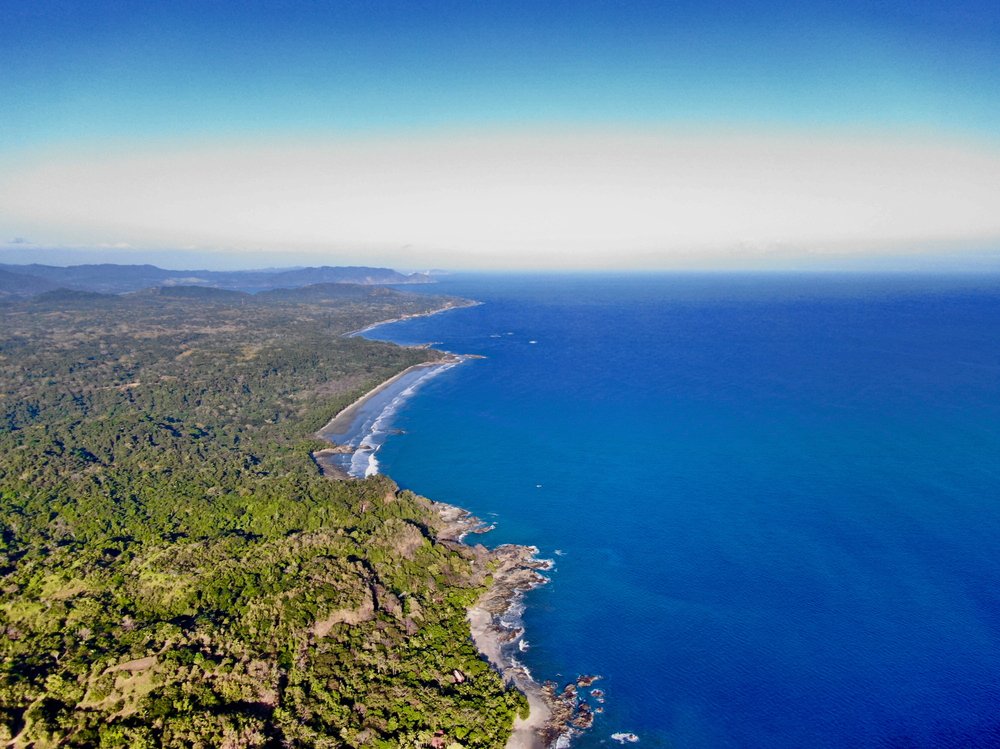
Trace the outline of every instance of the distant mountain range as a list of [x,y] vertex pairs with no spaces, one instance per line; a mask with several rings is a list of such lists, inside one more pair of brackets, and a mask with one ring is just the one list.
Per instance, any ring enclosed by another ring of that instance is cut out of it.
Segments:
[[342,283],[365,285],[416,284],[433,283],[434,279],[427,273],[403,274],[389,268],[359,267],[333,267],[329,266],[252,271],[168,270],[151,265],[90,264],[64,267],[36,264],[21,265],[0,264],[0,297],[29,297],[60,288],[72,290],[105,293],[125,293],[153,287],[191,286],[247,292],[255,292],[317,284]]

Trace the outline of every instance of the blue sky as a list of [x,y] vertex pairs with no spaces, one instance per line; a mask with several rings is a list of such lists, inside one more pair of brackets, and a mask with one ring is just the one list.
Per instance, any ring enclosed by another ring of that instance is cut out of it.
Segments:
[[[1000,142],[1000,8],[996,3],[865,2],[808,3],[614,2],[109,2],[0,2],[0,168],[25,180],[58,162],[211,149],[290,147],[297,143],[346,146],[360,138],[414,144],[434,160],[427,143],[449,133],[464,137],[600,132],[611,138],[716,132],[727,138],[816,137],[835,150],[860,138],[987,151],[987,162]],[[31,210],[0,208],[0,232],[50,244],[186,244],[231,249],[253,245],[252,236],[227,230],[182,237],[108,217],[77,228],[53,206],[52,231],[45,229],[44,190]],[[363,237],[355,225],[352,236],[329,236],[329,243],[405,244],[408,238],[375,228]],[[454,258],[475,230],[467,238],[417,231],[418,246],[448,245]],[[298,251],[324,240],[317,233],[297,240]],[[957,240],[982,242],[990,227]],[[781,228],[775,227],[762,242],[781,241]],[[107,176],[96,170],[91,183],[100,185]],[[987,210],[994,196],[977,194]],[[288,220],[309,221],[301,212]]]
[[0,39],[5,146],[51,140],[269,132],[556,122],[648,122],[927,128],[996,134],[1000,113],[1000,8],[996,3],[867,3],[435,2],[200,2],[194,3],[52,2],[4,3]]

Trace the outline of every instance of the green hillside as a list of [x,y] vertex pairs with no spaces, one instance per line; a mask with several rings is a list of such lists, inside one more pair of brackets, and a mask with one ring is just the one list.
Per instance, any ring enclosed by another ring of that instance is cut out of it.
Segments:
[[439,355],[341,335],[375,321],[439,307],[446,300],[387,291],[376,294],[306,291],[257,298],[225,293],[144,293],[123,297],[58,293],[0,307],[0,631],[0,739],[15,747],[84,746],[114,747],[411,746],[502,746],[524,697],[504,685],[472,647],[464,610],[480,595],[487,571],[470,548],[436,538],[439,521],[429,504],[380,477],[343,483],[322,478],[312,460],[314,430],[360,394],[403,368]]

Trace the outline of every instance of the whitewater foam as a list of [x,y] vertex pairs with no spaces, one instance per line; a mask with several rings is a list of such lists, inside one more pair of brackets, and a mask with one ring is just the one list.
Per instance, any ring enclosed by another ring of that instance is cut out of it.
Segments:
[[372,396],[369,402],[369,409],[375,407],[376,411],[361,409],[353,422],[344,433],[326,432],[323,436],[335,443],[352,449],[350,453],[332,456],[331,460],[352,478],[364,478],[380,473],[380,464],[377,454],[387,439],[396,433],[392,426],[393,421],[406,402],[424,385],[431,379],[465,361],[465,357],[454,357],[453,360],[419,369]]

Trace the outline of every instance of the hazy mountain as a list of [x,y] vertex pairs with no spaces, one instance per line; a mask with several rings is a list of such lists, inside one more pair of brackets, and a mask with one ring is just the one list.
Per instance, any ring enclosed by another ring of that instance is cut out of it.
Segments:
[[320,303],[324,302],[349,299],[358,300],[394,296],[398,293],[380,286],[372,286],[368,288],[361,284],[353,283],[319,283],[306,286],[279,288],[258,293],[255,297],[272,301],[291,301],[297,303]]
[[406,275],[389,268],[324,266],[281,270],[277,269],[245,271],[169,270],[150,265],[87,264],[64,267],[36,264],[22,265],[0,264],[0,269],[5,275],[0,278],[0,296],[29,296],[59,287],[76,290],[106,293],[124,293],[152,287],[190,286],[253,292],[279,288],[292,288],[321,283],[359,284],[368,286],[394,284],[434,283],[433,279],[423,272]]
[[0,298],[15,297],[30,297],[54,289],[58,285],[37,276],[6,270],[4,266],[0,266]]
[[323,266],[283,271],[273,275],[275,286],[280,287],[324,283],[350,283],[366,285],[374,285],[408,283],[432,283],[433,279],[424,274],[417,273],[406,275],[385,268],[363,267],[335,267]]

